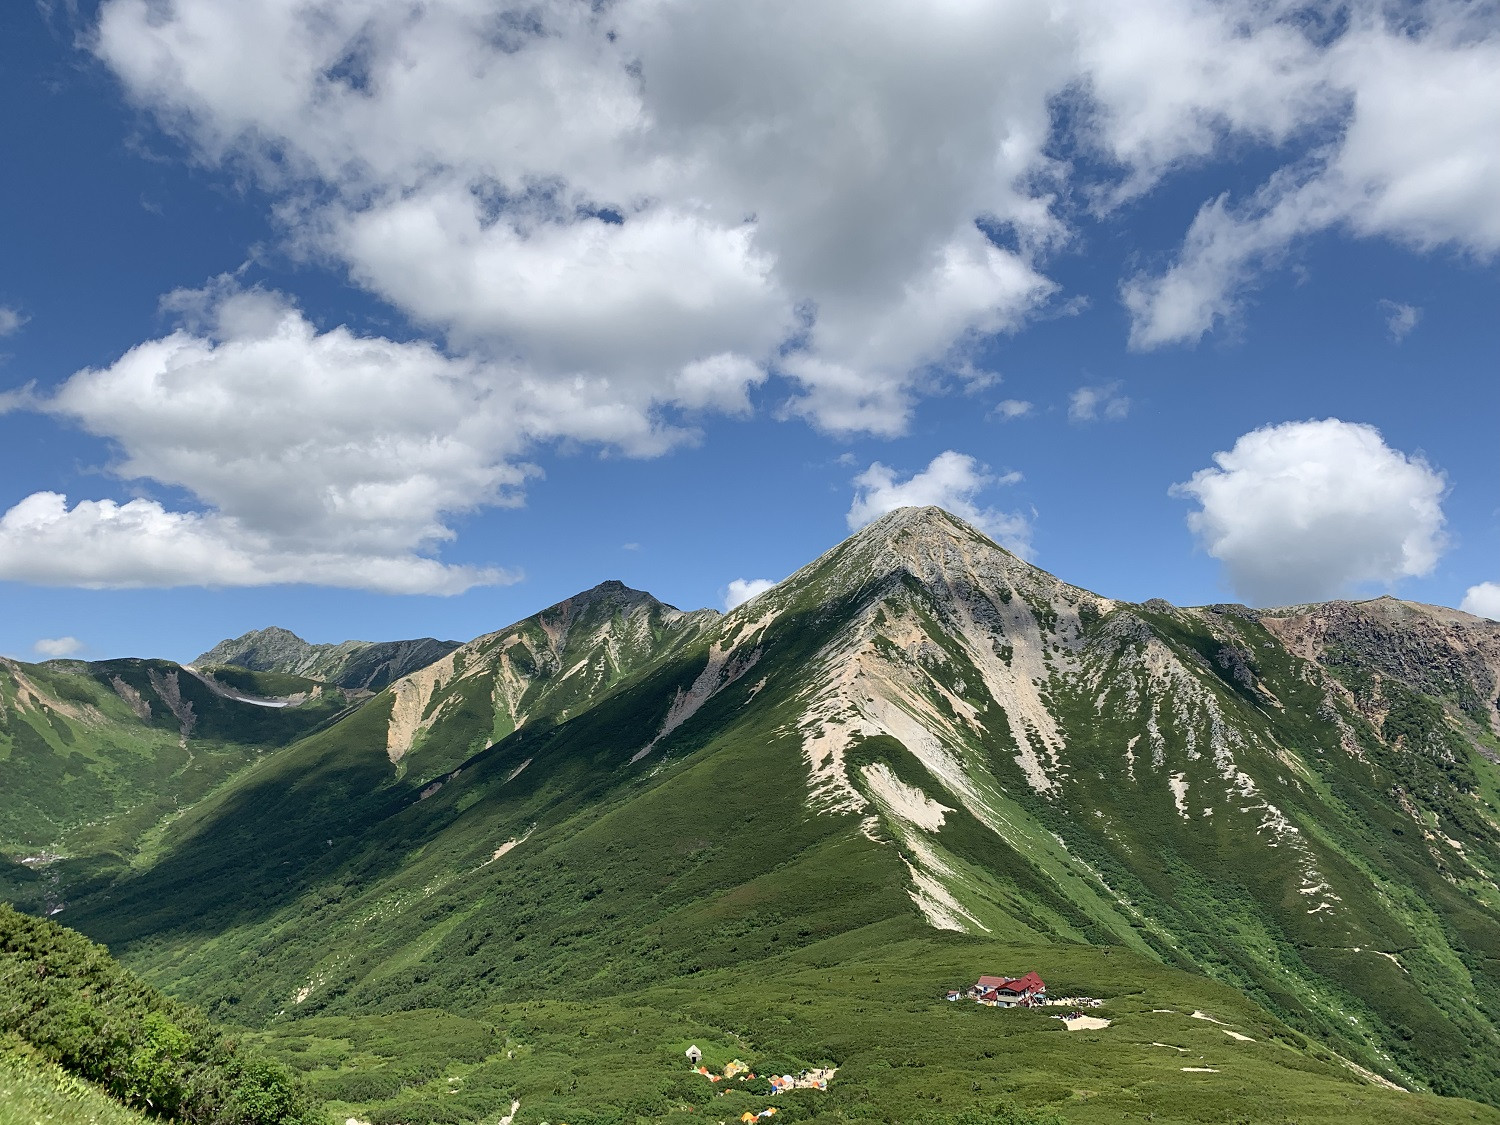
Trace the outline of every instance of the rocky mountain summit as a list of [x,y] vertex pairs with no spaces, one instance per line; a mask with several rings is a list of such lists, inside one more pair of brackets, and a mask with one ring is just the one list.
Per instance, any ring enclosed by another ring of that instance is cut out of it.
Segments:
[[428,732],[445,728],[444,717],[451,712],[485,716],[467,738],[457,740],[448,729],[432,748],[432,756],[458,760],[497,742],[533,720],[563,721],[576,710],[597,703],[611,688],[646,665],[667,658],[699,637],[720,615],[711,609],[686,613],[613,579],[572,597],[503,630],[481,636],[391,684],[392,704],[386,742],[388,757],[396,764],[416,745],[434,743]]

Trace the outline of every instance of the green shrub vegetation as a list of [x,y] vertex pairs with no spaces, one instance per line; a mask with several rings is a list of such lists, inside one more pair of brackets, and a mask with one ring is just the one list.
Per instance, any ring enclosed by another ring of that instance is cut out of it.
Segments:
[[227,687],[249,695],[273,698],[285,697],[317,691],[329,691],[333,693],[335,700],[342,700],[342,692],[318,680],[303,676],[275,671],[259,671],[233,665],[210,665],[201,667],[200,671]]
[[168,1120],[205,1125],[326,1125],[326,1114],[286,1068],[250,1053],[195,1010],[162,996],[116,964],[103,948],[61,926],[22,915],[0,903],[0,1032],[20,1039],[49,1063],[100,1088],[125,1105]]
[[0,794],[0,848],[22,851],[52,850],[66,857],[88,855],[115,867],[165,819],[200,800],[266,754],[334,721],[348,704],[342,692],[331,690],[296,707],[271,708],[229,699],[184,668],[167,661],[114,660],[90,664],[73,660],[32,665],[0,659]]

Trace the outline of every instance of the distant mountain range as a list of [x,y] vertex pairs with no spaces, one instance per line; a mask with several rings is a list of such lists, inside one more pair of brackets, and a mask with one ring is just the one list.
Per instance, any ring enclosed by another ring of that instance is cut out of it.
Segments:
[[250,632],[234,639],[222,641],[194,661],[196,667],[231,665],[258,671],[298,675],[348,689],[377,691],[395,679],[433,663],[460,646],[458,642],[430,638],[385,642],[347,641],[337,644],[310,644],[288,630],[275,626]]
[[[1270,610],[1122,603],[1073,586],[1020,560],[945,511],[895,511],[732,613],[684,612],[611,581],[464,645],[312,646],[272,629],[215,647],[187,671],[159,662],[0,666],[0,828],[18,862],[0,869],[0,895],[82,929],[156,984],[256,1033],[350,1115],[369,1122],[494,1120],[520,1099],[515,1125],[757,1112],[767,1101],[683,1070],[690,1042],[715,1066],[839,1067],[828,1089],[775,1095],[793,1116],[945,1121],[945,1114],[1061,1113],[1070,1120],[1500,1121],[1500,665],[1500,623],[1387,598]],[[1041,973],[1051,995],[1099,997],[1107,1029],[1068,1033],[1045,1015],[942,1001],[981,973]],[[434,660],[395,672],[409,646],[438,646]],[[451,1032],[447,1056],[422,1053]]]

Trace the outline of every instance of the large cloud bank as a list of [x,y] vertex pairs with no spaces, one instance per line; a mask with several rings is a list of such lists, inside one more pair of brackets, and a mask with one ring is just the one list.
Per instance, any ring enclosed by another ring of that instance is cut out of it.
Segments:
[[1222,562],[1229,585],[1251,604],[1270,605],[1306,602],[1359,592],[1367,586],[1388,587],[1403,578],[1425,575],[1433,569],[1446,546],[1441,502],[1446,486],[1443,476],[1421,459],[1390,448],[1372,426],[1329,419],[1263,427],[1240,437],[1231,450],[1215,454],[1216,467],[1199,471],[1172,491],[1200,505],[1187,520],[1204,549]]
[[[517,498],[536,443],[567,439],[649,457],[690,436],[701,413],[744,415],[771,394],[782,413],[836,434],[901,434],[915,406],[986,337],[1019,329],[1057,294],[1048,263],[1070,249],[1084,211],[1106,218],[1183,167],[1269,151],[1284,165],[1249,196],[1205,201],[1172,261],[1120,282],[1136,348],[1195,340],[1234,312],[1242,292],[1302,238],[1330,229],[1485,257],[1500,251],[1500,103],[1492,95],[1500,45],[1493,7],[1432,0],[1394,14],[1372,0],[1335,6],[1258,0],[1054,0],[705,3],[682,0],[527,0],[105,0],[86,39],[132,100],[185,142],[194,159],[255,181],[270,197],[288,249],[339,269],[433,337],[431,345],[316,331],[281,297],[218,292],[206,320],[142,345],[105,371],[80,373],[46,407],[119,444],[119,473],[190,493],[198,505],[65,503],[38,493],[5,517],[0,575],[31,574],[35,559],[80,541],[134,546],[46,572],[59,582],[279,581],[302,570],[335,584],[444,593],[504,575],[434,561],[460,512]],[[327,417],[333,433],[322,450],[305,420]],[[270,370],[275,397],[254,388],[250,370]],[[245,444],[249,424],[269,443],[263,456]]]
[[510,577],[500,570],[443,565],[428,554],[454,534],[445,518],[481,503],[505,503],[529,471],[514,459],[530,428],[547,428],[548,401],[533,402],[522,386],[506,396],[491,393],[495,373],[446,356],[430,345],[358,337],[343,329],[320,333],[280,295],[232,290],[179,296],[181,304],[196,303],[186,325],[169,336],[140,345],[106,369],[81,371],[32,407],[68,419],[114,444],[123,455],[115,470],[121,477],[154,481],[191,494],[202,510],[172,510],[156,499],[68,502],[57,492],[34,493],[0,516],[0,577],[37,583],[89,586],[257,585],[304,581],[396,593],[449,593]]
[[[1196,338],[1231,309],[1240,287],[1295,239],[1330,227],[1490,256],[1499,250],[1500,102],[1492,96],[1500,42],[1493,7],[1433,0],[1393,12],[1388,5],[1241,0],[998,0],[993,4],[768,0],[754,5],[642,0],[594,6],[574,0],[240,0],[105,0],[93,42],[133,98],[189,141],[204,161],[241,163],[286,200],[282,212],[297,238],[345,263],[353,277],[417,317],[464,338],[495,341],[545,372],[670,380],[688,364],[725,352],[759,365],[795,338],[780,364],[800,387],[795,409],[834,430],[900,427],[922,366],[942,358],[969,335],[1015,327],[1050,291],[1038,254],[1068,236],[1071,199],[1104,211],[1149,190],[1171,170],[1247,143],[1278,146],[1287,161],[1251,198],[1208,200],[1190,227],[1176,264],[1125,282],[1138,347]],[[1061,161],[1058,140],[1079,154]]]

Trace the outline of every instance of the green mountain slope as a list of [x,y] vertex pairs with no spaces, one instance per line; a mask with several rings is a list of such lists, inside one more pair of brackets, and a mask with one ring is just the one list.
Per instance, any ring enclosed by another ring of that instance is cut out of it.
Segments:
[[440,660],[458,647],[458,643],[431,638],[386,642],[347,641],[337,644],[310,644],[287,629],[272,626],[221,642],[195,660],[195,667],[234,666],[257,672],[292,674],[327,683],[346,689],[378,691],[394,680]]
[[0,864],[0,894],[51,911],[65,901],[70,888],[92,885],[151,847],[166,822],[257,761],[331,721],[354,702],[341,691],[298,680],[294,695],[270,698],[167,661],[127,659],[101,662],[53,661],[37,665],[0,659],[0,849],[13,858]]
[[[783,1103],[800,1113],[909,1119],[1008,1101],[1092,1122],[1154,1113],[1157,1120],[1491,1120],[1480,1105],[1388,1090],[1380,1082],[1500,1104],[1500,945],[1493,627],[1470,618],[1370,603],[1278,611],[1117,604],[1038,571],[936,508],[898,510],[732,614],[685,614],[611,582],[458,650],[250,769],[172,822],[152,863],[70,896],[69,922],[107,941],[144,973],[224,1018],[251,1024],[365,1121],[478,1120],[521,1099],[518,1121],[626,1120],[713,1105],[713,1087],[670,1061],[693,1039],[758,1066],[839,1064],[842,1081]],[[946,1005],[939,997],[978,973],[1033,969],[1060,990],[1106,998],[1107,1030],[1067,1034],[1044,1015]],[[457,1044],[447,1062],[425,1056],[400,1021]]]

